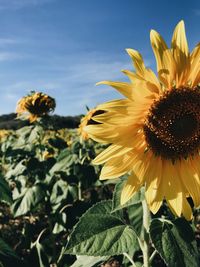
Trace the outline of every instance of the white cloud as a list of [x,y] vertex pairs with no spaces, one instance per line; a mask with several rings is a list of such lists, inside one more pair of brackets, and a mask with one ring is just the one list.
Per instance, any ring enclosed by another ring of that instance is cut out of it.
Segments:
[[[132,64],[128,57],[123,57],[117,61],[115,55],[100,54],[96,52],[92,53],[83,53],[79,53],[70,57],[70,55],[61,57],[47,58],[43,58],[41,62],[31,69],[31,74],[25,77],[24,73],[19,70],[19,75],[14,74],[13,76],[6,72],[4,79],[0,79],[0,97],[6,100],[5,103],[1,107],[4,111],[0,111],[5,113],[10,106],[10,112],[15,109],[16,102],[20,98],[28,93],[32,90],[41,91],[50,95],[56,99],[57,103],[56,113],[64,115],[77,115],[86,111],[85,106],[93,107],[100,103],[114,99],[123,97],[113,89],[107,86],[95,86],[96,83],[103,80],[126,81],[129,79],[119,70],[124,69],[134,70]],[[4,95],[7,95],[6,99]]]
[[14,44],[19,43],[19,40],[15,39],[7,38],[0,38],[0,45],[8,45],[12,44],[10,45]]
[[11,52],[0,52],[0,62],[5,61],[11,61],[19,59],[22,59],[24,56],[17,53]]
[[45,4],[56,0],[0,0],[0,10],[11,9],[19,9],[30,6],[36,6]]
[[194,13],[196,16],[200,16],[200,9],[196,9],[195,8]]

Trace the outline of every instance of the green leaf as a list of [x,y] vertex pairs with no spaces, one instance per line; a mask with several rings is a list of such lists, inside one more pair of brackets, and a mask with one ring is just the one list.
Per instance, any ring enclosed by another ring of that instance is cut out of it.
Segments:
[[122,177],[119,182],[116,184],[115,189],[113,195],[113,199],[112,210],[115,211],[119,210],[126,207],[140,203],[144,198],[144,190],[142,187],[141,190],[134,194],[134,195],[128,202],[123,205],[120,204],[121,193],[124,186],[127,180],[127,177]]
[[62,212],[64,213],[55,214],[57,215],[56,222],[52,231],[53,234],[57,234],[61,233],[61,232],[66,230],[66,226],[65,228],[67,221],[67,217],[66,213]]
[[97,264],[98,263],[100,263],[105,261],[109,258],[108,257],[104,257],[96,256],[98,257],[90,256],[77,256],[77,259],[71,267],[91,267]]
[[18,257],[12,249],[5,243],[3,239],[0,238],[0,259],[1,261],[1,257],[4,256],[18,258]]
[[6,266],[15,267],[13,266],[18,267],[20,266],[23,267],[24,265],[23,263],[17,255],[10,246],[5,243],[3,239],[0,238],[0,262],[1,262],[3,266],[8,267]]
[[91,208],[81,217],[79,221],[76,225],[71,235],[67,246],[64,253],[73,254],[95,256],[106,256],[122,254],[123,252],[127,252],[131,246],[133,246],[137,241],[136,235],[130,226],[126,225],[123,220],[121,212],[116,212],[111,214],[112,206],[112,200],[99,202]]
[[172,222],[160,219],[156,219],[152,220],[150,227],[150,234],[153,244],[158,252],[162,257],[165,261],[168,267],[196,267],[200,266],[197,247],[194,234],[192,229],[189,223],[183,218],[179,218],[172,223]]
[[54,166],[50,169],[50,175],[52,175],[56,172],[63,171],[63,172],[68,170],[70,166],[77,162],[78,158],[79,157],[75,154],[71,154],[66,157],[61,159],[60,161],[56,162]]
[[9,203],[12,203],[12,194],[8,184],[4,178],[0,175],[0,201],[5,201]]
[[61,205],[62,207],[63,202],[66,201],[69,191],[68,183],[62,180],[58,180],[53,186],[50,198],[50,201],[52,205],[52,208],[55,212]]
[[16,177],[24,173],[26,169],[26,166],[23,164],[24,160],[20,161],[17,165],[15,164],[11,166],[9,167],[11,167],[9,171],[7,172],[5,176],[7,180],[8,179],[9,179],[13,177]]
[[45,231],[45,228],[39,235],[37,239],[31,246],[31,252],[33,256],[33,260],[34,262],[33,264],[40,267],[44,267],[49,266],[49,259],[45,247],[43,243],[42,245],[40,241],[41,237]]
[[37,206],[40,201],[44,198],[45,194],[42,184],[37,184],[32,187],[28,188],[27,188],[24,190],[20,197],[17,198],[12,206],[12,208],[15,217],[23,215],[30,211]]
[[61,151],[58,156],[57,159],[57,161],[60,161],[65,158],[71,154],[71,151],[67,148],[62,150]]
[[43,128],[39,125],[35,125],[33,129],[32,127],[32,129],[28,137],[28,138],[27,142],[31,144],[32,143],[38,142],[38,141],[42,134],[44,134],[44,132]]
[[129,220],[131,225],[138,236],[140,236],[143,224],[143,210],[142,203],[138,203],[134,205],[132,205],[127,207]]

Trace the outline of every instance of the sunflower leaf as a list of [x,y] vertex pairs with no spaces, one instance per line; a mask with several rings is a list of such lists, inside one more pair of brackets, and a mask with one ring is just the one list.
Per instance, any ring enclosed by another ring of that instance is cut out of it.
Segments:
[[1,174],[0,175],[0,201],[2,201],[2,200],[7,202],[8,203],[12,203],[12,195],[11,191],[7,182]]
[[200,266],[197,247],[194,234],[190,225],[185,219],[180,218],[172,222],[160,219],[153,219],[150,228],[150,234],[153,244],[158,252],[165,261],[168,267],[192,267],[190,266],[196,267]]
[[128,215],[128,216],[130,223],[137,235],[139,237],[141,233],[143,225],[143,208],[142,203],[138,203],[127,207]]
[[112,211],[114,212],[130,206],[135,205],[141,202],[144,198],[144,192],[143,188],[136,193],[135,193],[133,197],[123,205],[120,204],[121,193],[124,186],[127,180],[127,177],[122,177],[119,182],[116,184],[115,189],[113,194],[112,207]]
[[15,217],[20,216],[25,214],[37,206],[42,200],[45,196],[43,185],[38,183],[38,184],[35,185],[29,188],[24,189],[24,191],[14,202],[12,206],[12,210],[14,213],[14,215]]
[[20,259],[15,252],[4,240],[0,238],[0,266],[7,267],[5,266],[16,267],[21,267],[25,266],[23,262]]
[[85,255],[92,256],[109,256],[121,254],[129,251],[130,247],[137,243],[137,239],[135,234],[131,227],[124,223],[121,210],[111,214],[112,206],[112,200],[104,201],[98,203],[91,208],[81,217],[79,221],[74,228],[66,248],[65,247],[64,253],[71,254]]
[[73,267],[89,267],[96,266],[97,263],[98,265],[98,263],[106,261],[109,258],[107,257],[103,257],[97,256],[99,257],[89,256],[77,256],[77,260],[73,263],[74,264],[70,266]]

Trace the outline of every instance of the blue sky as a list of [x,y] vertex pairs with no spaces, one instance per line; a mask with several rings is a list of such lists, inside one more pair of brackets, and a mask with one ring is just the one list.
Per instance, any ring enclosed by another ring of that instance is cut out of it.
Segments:
[[182,18],[185,22],[187,37],[191,50],[200,40],[200,5],[199,0],[181,1],[170,0],[166,1],[132,0],[0,0],[0,97],[1,101],[0,114],[14,112],[17,100],[32,90],[45,92],[57,100],[56,114],[65,115],[77,115],[86,112],[86,105],[91,108],[98,104],[121,96],[110,87],[102,86],[95,86],[96,82],[107,79],[112,80],[122,80],[126,79],[120,71],[122,69],[132,69],[131,61],[126,53],[124,48],[133,48],[141,52],[147,65],[155,71],[155,63],[149,39],[149,33],[151,29],[157,30],[169,44],[174,27]]

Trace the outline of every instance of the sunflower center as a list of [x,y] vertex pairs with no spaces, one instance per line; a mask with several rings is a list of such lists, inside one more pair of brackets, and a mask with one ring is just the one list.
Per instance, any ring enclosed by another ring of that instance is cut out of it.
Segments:
[[195,118],[194,114],[184,114],[182,117],[175,119],[171,126],[170,130],[173,136],[178,139],[178,138],[182,139],[186,138],[190,138],[194,133],[196,131],[198,122],[197,121],[196,116]]
[[193,89],[189,88],[180,88],[165,92],[160,98],[153,103],[149,111],[144,124],[143,129],[148,148],[152,150],[154,154],[159,155],[164,158],[173,160],[185,158],[198,152],[200,145],[200,93],[199,86]]

